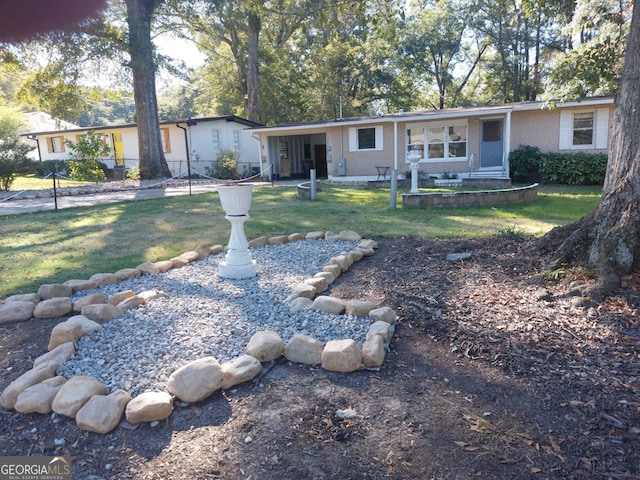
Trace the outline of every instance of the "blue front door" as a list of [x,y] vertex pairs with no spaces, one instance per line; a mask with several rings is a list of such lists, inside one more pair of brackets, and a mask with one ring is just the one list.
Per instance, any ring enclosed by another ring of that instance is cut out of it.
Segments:
[[483,120],[481,124],[480,164],[481,168],[497,167],[502,166],[503,148],[503,119],[492,119],[490,120]]

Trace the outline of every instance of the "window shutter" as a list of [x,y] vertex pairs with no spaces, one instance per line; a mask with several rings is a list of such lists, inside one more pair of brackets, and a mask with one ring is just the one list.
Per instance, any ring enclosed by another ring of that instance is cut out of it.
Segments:
[[608,147],[609,113],[609,109],[605,108],[601,108],[597,110],[596,117],[595,144],[595,148],[601,149],[605,149]]
[[171,153],[171,145],[170,140],[169,129],[167,128],[162,128],[161,131],[163,132],[164,140],[164,149],[165,153]]
[[353,152],[358,150],[357,133],[357,129],[353,127],[349,128],[349,151]]
[[53,153],[53,137],[47,137],[46,141],[48,153]]
[[376,126],[375,129],[375,150],[382,150],[384,149],[383,142],[383,126]]
[[64,136],[59,136],[60,140],[61,152],[64,153],[65,151],[66,146],[65,145]]
[[560,113],[559,141],[559,150],[570,149],[573,145],[573,115],[571,111],[565,110],[561,110]]

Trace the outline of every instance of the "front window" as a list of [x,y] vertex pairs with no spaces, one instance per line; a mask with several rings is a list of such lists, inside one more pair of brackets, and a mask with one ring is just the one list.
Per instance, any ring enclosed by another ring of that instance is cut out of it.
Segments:
[[421,153],[421,158],[434,161],[459,160],[464,160],[467,156],[467,124],[455,125],[448,125],[432,125],[421,128],[413,128],[407,130],[407,152],[418,151]]
[[50,137],[48,146],[49,148],[49,152],[54,153],[61,153],[65,151],[64,142],[64,137],[62,136],[56,136],[54,137]]
[[375,128],[360,128],[357,133],[358,143],[358,150],[376,149],[376,133]]
[[238,152],[240,151],[241,144],[240,139],[241,139],[240,135],[240,131],[237,131],[237,130],[233,132],[234,148],[235,151]]
[[573,117],[573,145],[593,145],[594,123],[594,115],[593,111],[588,113],[576,113]]
[[217,153],[221,151],[220,136],[220,131],[217,129],[213,129],[212,132],[212,138],[213,150],[216,154]]

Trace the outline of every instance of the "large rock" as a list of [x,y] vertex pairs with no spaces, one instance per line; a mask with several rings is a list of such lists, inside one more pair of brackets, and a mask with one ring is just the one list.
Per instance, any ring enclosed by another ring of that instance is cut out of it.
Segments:
[[296,332],[284,348],[284,356],[290,361],[303,364],[312,365],[316,365],[321,363],[321,356],[323,349],[323,344],[317,340],[309,336]]
[[336,314],[340,314],[344,313],[346,307],[346,303],[342,300],[334,297],[328,296],[319,296],[312,302],[311,309],[313,310]]
[[110,305],[118,306],[120,303],[129,298],[135,296],[135,292],[131,290],[124,290],[126,291],[121,291],[113,294],[108,297],[107,303],[112,304]]
[[293,233],[289,235],[288,236],[288,241],[291,242],[303,240],[306,237],[301,233]]
[[277,359],[282,355],[284,348],[284,342],[276,332],[267,330],[258,332],[253,335],[246,346],[246,350],[248,354],[254,357],[261,362],[265,362]]
[[17,412],[24,413],[34,413],[47,414],[52,412],[52,402],[55,397],[62,386],[66,381],[65,377],[57,376],[45,380],[22,391],[18,396],[14,407]]
[[91,276],[89,280],[94,282],[98,285],[108,285],[113,284],[119,281],[119,277],[115,274],[111,273],[98,273]]
[[383,338],[379,335],[373,335],[364,342],[362,350],[362,362],[364,366],[371,368],[376,368],[381,366],[385,357],[385,351]]
[[120,422],[126,406],[132,398],[128,392],[118,389],[108,395],[96,395],[90,398],[77,412],[75,418],[78,427],[85,430],[103,434],[107,433],[114,429]]
[[41,299],[37,293],[28,293],[24,294],[20,294],[12,295],[6,298],[4,302],[12,302],[16,301],[25,302],[30,302],[36,305]]
[[317,292],[316,288],[312,285],[303,282],[297,285],[293,288],[292,294],[297,297],[313,298]]
[[241,355],[228,362],[223,363],[221,366],[224,376],[223,383],[221,387],[223,389],[228,389],[236,385],[252,380],[262,369],[262,365],[257,359],[250,355]]
[[37,318],[57,318],[68,314],[73,311],[71,299],[68,297],[56,297],[51,299],[43,300],[37,304],[33,312],[33,316]]
[[8,385],[0,396],[0,405],[6,409],[10,409],[14,408],[18,395],[28,388],[54,376],[58,363],[53,361],[44,362],[23,374]]
[[80,314],[81,315],[75,315],[69,318],[66,322],[70,324],[79,324],[82,328],[82,333],[83,335],[103,330],[103,326],[99,323],[92,320],[85,316]]
[[356,263],[362,260],[364,256],[364,254],[361,250],[357,249],[358,250],[354,250],[347,252],[347,254],[351,260],[351,264]]
[[352,299],[347,301],[345,311],[346,314],[356,316],[363,317],[367,317],[370,311],[374,309],[378,306],[377,304],[372,302],[363,300]]
[[59,346],[63,344],[71,342],[72,343],[80,339],[83,334],[82,325],[76,322],[70,322],[66,321],[58,324],[52,330],[47,350],[51,352]]
[[343,272],[347,271],[349,267],[352,262],[348,256],[344,254],[341,254],[334,257],[333,257],[329,260],[329,264],[339,265],[341,272]]
[[89,399],[95,395],[106,395],[106,387],[95,378],[88,376],[74,376],[65,383],[55,397],[52,403],[52,410],[59,414],[74,418],[76,414]]
[[339,265],[335,264],[328,264],[323,267],[322,271],[331,273],[335,278],[337,278],[341,275],[342,271],[342,270]]
[[354,231],[346,230],[339,232],[339,239],[343,241],[359,241],[362,239],[361,235]]
[[341,340],[330,340],[325,346],[321,355],[322,367],[327,370],[339,372],[351,372],[359,369],[362,363],[362,354],[356,342],[351,339],[343,339]]
[[81,309],[81,314],[89,319],[99,323],[105,323],[120,315],[120,311],[114,306],[108,303],[103,304],[97,304],[87,305]]
[[153,263],[158,267],[159,273],[164,273],[168,271],[173,268],[174,268],[174,262],[170,260],[161,260],[163,261],[158,261]]
[[271,245],[275,245],[279,244],[288,243],[289,240],[287,235],[277,235],[279,236],[274,236],[269,238],[268,240],[268,244]]
[[185,365],[172,373],[168,380],[166,387],[167,391],[184,401],[190,403],[202,400],[221,388],[224,382],[224,374],[218,361],[213,357],[204,357]]
[[160,270],[158,266],[151,262],[144,262],[136,267],[136,271],[137,270],[142,274],[152,274],[156,275],[160,273]]
[[70,297],[73,293],[72,287],[62,284],[45,284],[40,286],[37,293],[41,300],[45,300],[54,298],[59,297]]
[[171,259],[172,263],[173,263],[173,267],[179,267],[184,266],[199,259],[200,257],[197,251],[188,251],[176,257]]
[[325,232],[319,231],[311,231],[313,232],[309,232],[305,235],[305,239],[316,240],[324,239],[325,235]]
[[81,312],[83,307],[87,305],[96,304],[105,304],[105,295],[101,293],[93,293],[95,294],[90,294],[80,298],[73,303],[73,312]]
[[143,297],[138,295],[134,295],[125,299],[118,304],[117,307],[119,311],[123,312],[129,309],[134,308],[140,305],[142,305],[147,302]]
[[314,273],[314,277],[319,277],[324,278],[328,285],[332,284],[334,282],[336,278],[334,274],[330,272],[326,271],[322,271],[315,274]]
[[29,301],[19,301],[10,301],[0,305],[0,324],[4,324],[29,320],[33,317],[33,313],[36,306],[35,304]]
[[295,314],[305,310],[309,310],[313,302],[310,298],[302,297],[293,298],[288,304],[290,314]]
[[118,278],[118,281],[121,281],[133,278],[138,278],[141,274],[140,270],[139,270],[135,268],[126,268],[117,271],[113,274]]
[[316,276],[307,279],[302,282],[312,286],[316,289],[317,294],[324,292],[328,289],[328,283],[326,279],[322,277],[317,277]]
[[84,290],[90,290],[94,289],[99,285],[94,281],[90,280],[78,279],[70,279],[72,280],[65,281],[63,285],[71,287],[73,293]]
[[198,254],[199,258],[204,258],[210,255],[211,254],[211,250],[210,246],[205,243],[201,243],[203,244],[199,244],[194,251]]
[[60,344],[51,350],[44,354],[38,357],[34,360],[33,367],[36,367],[42,363],[49,361],[53,361],[59,364],[65,363],[75,352],[75,347],[73,341],[71,341],[64,343]]
[[253,239],[248,242],[248,247],[251,248],[256,248],[264,246],[268,244],[268,237],[264,236]]
[[127,405],[125,409],[125,417],[128,422],[135,424],[162,420],[170,416],[173,410],[173,400],[171,395],[166,392],[145,392],[131,400]]
[[386,322],[382,321],[378,321],[371,324],[367,333],[366,338],[368,339],[374,336],[380,336],[385,344],[389,342],[391,338],[393,331],[393,326]]
[[381,321],[391,324],[396,324],[397,316],[394,310],[389,307],[381,307],[370,311],[368,315],[370,319],[374,322]]
[[372,249],[376,249],[378,246],[377,241],[372,239],[363,239],[359,242],[358,247],[363,248]]

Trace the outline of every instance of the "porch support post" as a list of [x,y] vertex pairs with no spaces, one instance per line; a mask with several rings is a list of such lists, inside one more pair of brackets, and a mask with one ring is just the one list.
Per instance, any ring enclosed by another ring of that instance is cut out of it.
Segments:
[[505,178],[509,178],[509,155],[510,151],[511,131],[511,109],[506,114],[504,141],[505,144],[503,150],[503,169]]

